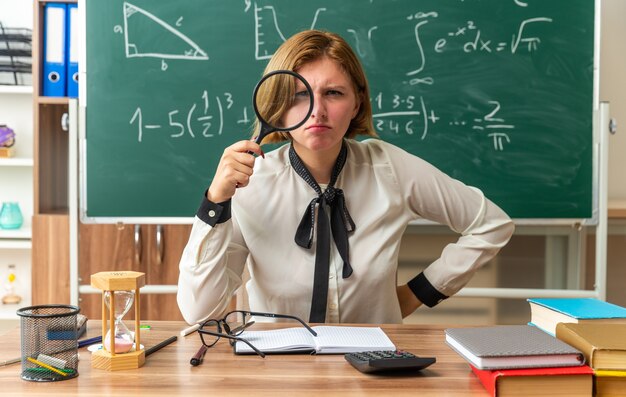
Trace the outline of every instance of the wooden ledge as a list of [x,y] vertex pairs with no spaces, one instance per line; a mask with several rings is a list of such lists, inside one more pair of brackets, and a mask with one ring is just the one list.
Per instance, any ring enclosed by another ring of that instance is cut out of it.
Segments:
[[626,200],[609,200],[608,205],[608,219],[626,219]]

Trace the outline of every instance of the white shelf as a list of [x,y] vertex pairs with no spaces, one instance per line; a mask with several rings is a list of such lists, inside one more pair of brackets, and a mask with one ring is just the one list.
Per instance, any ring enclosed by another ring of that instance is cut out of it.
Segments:
[[[6,293],[5,288],[8,265],[15,264],[16,290],[23,298],[22,303],[15,305],[0,304],[0,320],[19,319],[15,312],[19,307],[31,306],[31,269],[32,231],[31,220],[33,213],[33,201],[34,148],[35,132],[33,128],[33,98],[37,95],[28,79],[24,79],[25,85],[0,85],[0,122],[9,126],[16,132],[15,157],[7,158],[0,158],[0,207],[2,202],[13,201],[19,203],[24,221],[22,227],[16,230],[8,230],[0,228],[0,298]],[[33,29],[33,11],[39,1],[17,1],[0,0],[0,3],[11,4],[11,6],[0,6],[2,19],[5,24]],[[37,76],[33,75],[32,80]]]
[[26,167],[31,167],[35,164],[32,158],[24,158],[16,157],[14,158],[0,158],[0,166],[5,166]]
[[29,250],[33,247],[30,240],[16,239],[0,239],[0,249],[18,249]]
[[32,305],[30,299],[24,298],[19,304],[2,304],[0,300],[0,320],[16,320],[20,318],[16,313],[19,308],[31,306]]
[[0,239],[30,239],[32,235],[32,231],[30,227],[24,227],[24,226],[19,229],[0,229]]
[[0,85],[0,94],[32,94],[33,92],[33,87],[31,86],[9,85]]

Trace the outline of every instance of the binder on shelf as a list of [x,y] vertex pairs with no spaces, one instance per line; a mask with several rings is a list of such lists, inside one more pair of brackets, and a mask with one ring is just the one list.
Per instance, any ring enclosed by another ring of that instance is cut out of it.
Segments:
[[77,4],[73,3],[67,5],[67,13],[66,46],[67,84],[67,96],[75,98],[78,97],[78,50],[79,46],[78,39],[78,11]]
[[44,56],[42,83],[44,96],[66,96],[66,57],[65,53],[66,37],[66,4],[60,3],[47,3],[44,8]]

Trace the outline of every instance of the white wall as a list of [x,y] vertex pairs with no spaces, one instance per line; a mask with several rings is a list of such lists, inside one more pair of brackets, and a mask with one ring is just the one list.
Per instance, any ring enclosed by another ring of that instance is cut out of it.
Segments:
[[33,0],[0,0],[0,22],[2,22],[5,27],[18,28],[27,28],[32,29],[33,23]]
[[618,123],[618,132],[610,137],[609,156],[609,178],[608,195],[610,200],[626,200],[626,0],[602,0],[600,66],[600,100],[610,102],[611,117],[615,118]]

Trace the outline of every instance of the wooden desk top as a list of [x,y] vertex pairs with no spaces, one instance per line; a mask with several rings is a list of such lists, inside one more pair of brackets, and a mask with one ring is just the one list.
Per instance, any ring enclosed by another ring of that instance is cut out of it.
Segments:
[[[436,356],[437,362],[415,375],[368,375],[358,372],[340,355],[310,355],[306,354],[268,355],[264,358],[254,355],[234,355],[228,341],[221,340],[207,352],[203,364],[194,368],[188,362],[201,345],[197,331],[147,357],[145,365],[135,370],[111,372],[91,368],[90,355],[86,348],[80,348],[79,377],[70,380],[40,383],[20,380],[21,363],[0,368],[0,395],[21,396],[37,396],[114,395],[119,397],[135,395],[150,396],[169,396],[184,395],[190,397],[208,395],[218,396],[235,395],[246,397],[252,395],[356,395],[431,396],[489,396],[473,375],[466,362],[445,345],[443,327],[418,325],[387,325],[382,327],[397,347],[421,356]],[[142,332],[142,344],[149,347],[180,332],[187,325],[181,322],[147,322],[153,330]],[[19,329],[15,328],[0,339],[0,362],[20,356]],[[90,320],[87,337],[99,335],[99,321]],[[295,326],[292,324],[258,324],[259,328]]]

